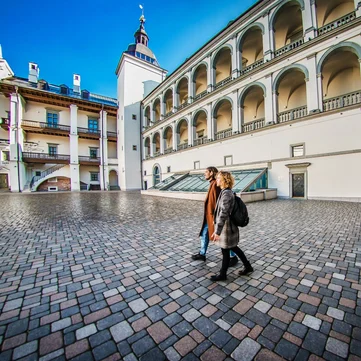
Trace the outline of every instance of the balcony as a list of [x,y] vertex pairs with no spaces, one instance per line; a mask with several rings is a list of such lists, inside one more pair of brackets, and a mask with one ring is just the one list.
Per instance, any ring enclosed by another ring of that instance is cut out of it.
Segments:
[[228,76],[228,77],[217,83],[216,84],[214,88],[214,90],[215,90],[223,86],[228,83],[232,80],[232,76]]
[[181,110],[190,104],[191,103],[185,102],[183,103],[177,107],[177,110],[180,111]]
[[100,165],[100,157],[84,156],[79,156],[78,158],[79,160],[79,164],[84,165]]
[[249,132],[259,129],[263,128],[265,125],[265,118],[262,118],[242,125],[242,132],[246,133]]
[[164,154],[169,154],[173,152],[173,147],[168,147],[170,148],[166,148],[164,151]]
[[342,95],[332,98],[323,100],[323,111],[326,111],[325,112],[344,107],[361,103],[361,90]]
[[109,131],[107,131],[107,135],[108,141],[116,142],[117,140],[117,132]]
[[178,144],[177,147],[178,150],[182,150],[188,148],[188,143],[180,143],[182,144]]
[[146,154],[148,155],[145,155],[145,160],[147,160],[151,159],[151,158],[150,154]]
[[294,49],[300,46],[304,43],[304,39],[302,38],[299,39],[275,51],[275,57],[277,57]]
[[100,130],[84,128],[78,127],[77,129],[79,137],[79,138],[92,139],[99,139],[100,137]]
[[6,145],[10,143],[9,139],[0,139],[0,144],[2,145],[6,144]]
[[22,158],[24,162],[31,163],[40,163],[47,164],[45,163],[58,164],[69,164],[70,160],[70,155],[56,154],[39,153],[27,152],[23,152],[22,154]]
[[8,130],[9,128],[10,123],[10,119],[6,118],[0,118],[0,127],[5,130]]
[[301,106],[303,107],[296,108],[288,111],[282,112],[277,115],[278,122],[281,123],[290,121],[301,118],[307,116],[307,106]]
[[174,111],[171,111],[167,113],[163,116],[163,119],[167,119],[168,118],[175,113],[172,112]]
[[264,59],[263,58],[259,60],[248,66],[241,70],[241,75],[245,74],[253,70],[254,69],[258,68],[259,66],[263,65],[264,61]]
[[156,151],[153,153],[153,157],[157,157],[161,155],[161,152],[160,151]]
[[216,132],[215,136],[216,138],[216,140],[224,139],[230,137],[232,134],[232,128],[228,128],[230,129],[221,130],[223,131]]
[[195,139],[193,144],[194,146],[198,146],[204,144],[205,144],[209,141],[208,140],[207,136],[203,136],[205,137],[201,137],[197,139]]
[[355,11],[352,12],[330,23],[325,25],[322,27],[318,29],[318,36],[322,35],[337,28],[350,22],[357,18],[356,17]]
[[27,132],[32,133],[37,133],[54,135],[63,136],[68,136],[70,132],[70,126],[53,123],[40,122],[29,120],[22,120],[21,125],[22,129]]
[[206,90],[202,92],[197,95],[195,95],[193,99],[194,101],[198,100],[202,98],[208,94],[207,90]]

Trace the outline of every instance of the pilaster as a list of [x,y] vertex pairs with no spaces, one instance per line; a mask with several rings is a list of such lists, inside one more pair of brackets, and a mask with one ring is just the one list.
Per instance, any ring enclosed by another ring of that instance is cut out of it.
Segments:
[[70,165],[71,187],[71,191],[80,191],[80,173],[78,145],[77,121],[77,115],[78,107],[73,104],[69,106],[70,110],[70,136],[69,134],[70,142]]

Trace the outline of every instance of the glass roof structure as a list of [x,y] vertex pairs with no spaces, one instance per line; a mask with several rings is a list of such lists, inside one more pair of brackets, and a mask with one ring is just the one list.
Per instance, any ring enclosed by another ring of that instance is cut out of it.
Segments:
[[[208,192],[209,182],[204,179],[204,174],[174,174],[174,175],[157,184],[156,186],[150,189],[156,189],[164,191],[183,192]],[[231,171],[231,173],[235,179],[235,184],[232,190],[237,193],[242,192],[268,188],[267,168],[262,169],[242,170],[237,170]]]

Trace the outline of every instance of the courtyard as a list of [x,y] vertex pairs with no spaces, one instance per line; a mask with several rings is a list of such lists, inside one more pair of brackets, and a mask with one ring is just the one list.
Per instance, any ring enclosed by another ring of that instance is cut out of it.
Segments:
[[206,262],[192,261],[190,256],[199,250],[198,234],[203,215],[203,202],[142,196],[138,193],[108,192],[33,194],[0,194],[3,213],[0,234],[0,360],[58,360],[120,360],[131,361],[186,360],[219,361],[336,360],[361,361],[361,204],[340,202],[276,200],[249,204],[250,224],[240,232],[240,245],[256,270],[248,277],[238,277],[237,272],[241,265],[229,269],[227,282],[213,283],[208,278],[220,269],[221,251],[216,246],[210,245]]

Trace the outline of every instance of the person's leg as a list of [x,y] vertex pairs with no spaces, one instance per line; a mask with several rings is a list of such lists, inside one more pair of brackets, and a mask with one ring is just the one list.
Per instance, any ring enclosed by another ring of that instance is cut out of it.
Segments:
[[231,250],[230,251],[230,260],[229,267],[231,267],[235,266],[238,262],[238,258],[235,253]]
[[213,281],[219,281],[226,280],[227,278],[227,270],[229,266],[230,257],[230,253],[228,249],[223,249],[222,247],[222,266],[219,275],[215,275],[210,278]]
[[250,263],[241,249],[237,246],[233,248],[232,249],[232,250],[241,260],[244,265],[244,269],[245,270],[239,271],[239,275],[245,275],[251,272],[253,272],[253,269]]
[[208,226],[206,222],[202,230],[201,237],[201,248],[199,254],[205,256],[208,248],[209,242]]

